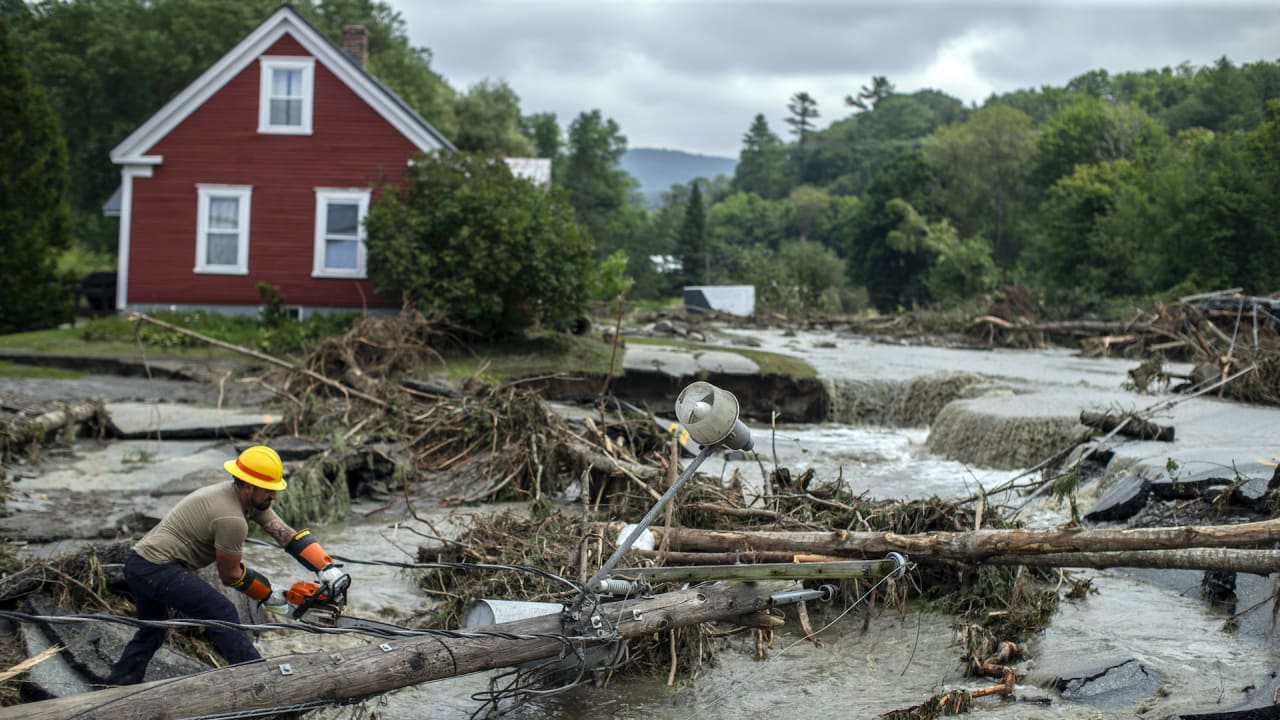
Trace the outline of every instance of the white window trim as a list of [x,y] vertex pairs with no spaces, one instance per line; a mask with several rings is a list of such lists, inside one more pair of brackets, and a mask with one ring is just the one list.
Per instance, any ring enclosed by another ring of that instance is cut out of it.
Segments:
[[[204,274],[248,275],[249,228],[252,186],[197,184],[198,196],[198,212],[196,220],[196,261],[194,272]],[[237,263],[233,265],[215,265],[207,263],[207,227],[210,198],[215,197],[234,196],[238,198],[238,220]]]
[[[314,99],[314,57],[278,57],[262,56],[260,62],[259,134],[311,135]],[[302,71],[302,94],[301,125],[271,125],[270,107],[273,73],[277,69]]]
[[[315,188],[316,197],[314,257],[312,278],[332,278],[365,279],[367,275],[367,255],[365,221],[368,213],[370,201],[370,189],[335,188]],[[325,263],[327,216],[327,205],[333,201],[350,203],[355,202],[358,206],[358,226],[357,267],[353,270],[326,268]]]

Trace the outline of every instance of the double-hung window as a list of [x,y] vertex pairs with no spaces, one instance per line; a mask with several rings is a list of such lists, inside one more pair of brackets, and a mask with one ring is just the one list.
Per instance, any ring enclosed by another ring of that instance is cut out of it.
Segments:
[[211,185],[201,184],[196,186],[198,191],[198,206],[195,273],[247,275],[248,269],[250,205],[252,186]]
[[260,61],[261,80],[259,111],[259,133],[311,135],[312,129],[314,74],[314,58],[301,58],[263,57]]
[[366,254],[364,222],[369,206],[370,192],[366,189],[344,189],[316,188],[315,240],[313,277],[366,278]]

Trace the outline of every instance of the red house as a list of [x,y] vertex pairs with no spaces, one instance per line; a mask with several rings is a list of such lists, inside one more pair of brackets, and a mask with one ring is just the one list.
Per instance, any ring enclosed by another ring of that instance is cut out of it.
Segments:
[[116,147],[110,158],[121,167],[118,286],[116,300],[118,309],[212,309],[233,313],[257,313],[260,281],[278,287],[286,303],[303,315],[318,311],[390,307],[395,303],[374,293],[367,275],[363,223],[375,184],[402,181],[411,157],[420,151],[455,150],[448,140],[363,68],[365,41],[362,28],[349,28],[342,49],[333,44],[290,7],[281,8]]

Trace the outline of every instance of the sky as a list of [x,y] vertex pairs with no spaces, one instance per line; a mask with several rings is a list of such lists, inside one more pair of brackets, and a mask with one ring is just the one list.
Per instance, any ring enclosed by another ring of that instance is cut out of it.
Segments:
[[553,112],[565,129],[580,112],[596,109],[619,124],[630,148],[664,148],[736,158],[744,134],[757,114],[764,114],[774,132],[787,139],[787,100],[805,90],[818,101],[820,128],[851,113],[843,100],[881,74],[903,93],[931,87],[975,105],[995,93],[1063,84],[1094,68],[1116,73],[1189,64],[1205,66],[1224,56],[1236,64],[1280,60],[1280,2],[1132,0],[991,0],[983,3],[900,0],[895,2],[743,0],[390,0],[405,21],[411,44],[432,50],[432,67],[460,92],[481,81],[503,79],[520,95],[522,113]]

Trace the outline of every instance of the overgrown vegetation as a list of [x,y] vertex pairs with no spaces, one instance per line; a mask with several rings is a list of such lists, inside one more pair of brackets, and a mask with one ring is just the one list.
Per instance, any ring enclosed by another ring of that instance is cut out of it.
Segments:
[[419,157],[411,167],[405,188],[385,186],[367,219],[370,274],[379,292],[406,299],[486,338],[517,335],[536,323],[552,327],[564,327],[585,310],[593,283],[591,240],[577,223],[564,197],[514,175],[500,157],[467,154],[436,153]]

